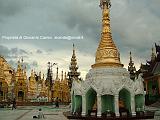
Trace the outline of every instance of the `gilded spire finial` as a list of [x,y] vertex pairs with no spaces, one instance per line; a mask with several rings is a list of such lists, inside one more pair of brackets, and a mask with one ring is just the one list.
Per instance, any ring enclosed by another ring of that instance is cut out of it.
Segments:
[[65,71],[65,81],[67,77],[67,76]]
[[32,78],[34,76],[34,72],[32,68],[31,73]]
[[99,45],[97,49],[96,54],[95,64],[91,66],[93,67],[91,68],[100,67],[106,67],[108,66],[113,67],[111,66],[118,67],[123,67],[123,64],[120,63],[120,55],[118,49],[117,49],[115,44],[112,38],[110,23],[109,10],[110,6],[111,8],[111,4],[110,0],[100,0],[100,5],[99,5],[102,9],[102,24],[101,39]]
[[56,69],[57,69],[56,77],[56,80],[58,80],[58,65]]
[[39,77],[41,78],[41,70],[39,73]]
[[62,69],[61,80],[63,80],[63,71]]
[[109,8],[107,9],[111,8],[111,4],[110,0],[100,0],[100,5],[99,5],[101,9],[105,9],[103,8],[105,7]]
[[44,72],[43,74],[43,80],[44,78]]
[[23,56],[21,59],[22,64],[24,60],[23,61]]
[[22,68],[22,67],[19,59],[18,62],[17,71],[20,72]]

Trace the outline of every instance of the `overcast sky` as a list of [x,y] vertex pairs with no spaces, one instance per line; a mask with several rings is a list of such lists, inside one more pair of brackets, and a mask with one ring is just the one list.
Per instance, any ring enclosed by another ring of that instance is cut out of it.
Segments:
[[[81,73],[83,78],[90,68],[91,65],[94,64],[96,50],[100,39],[101,23],[101,10],[99,7],[99,0],[0,0],[0,54],[3,55],[10,64],[15,67],[19,59],[23,56],[24,61],[27,66],[28,74],[32,68],[38,72],[41,71],[46,74],[47,64],[48,61],[58,63],[59,69],[67,72],[70,63],[70,59],[72,54],[72,45],[74,42],[76,49],[76,53],[78,61],[79,69]],[[155,42],[159,45],[160,31],[160,0],[111,0],[112,5],[111,10],[111,19],[112,35],[115,42],[120,52],[121,58],[121,62],[127,67],[129,60],[129,51],[132,51],[133,55],[133,59],[138,70],[140,63],[145,63],[146,60],[150,60],[151,49]],[[1,37],[4,36],[51,36],[54,38],[45,40],[36,39],[32,40],[26,39],[8,40]],[[83,36],[83,39],[74,39],[70,40],[54,39],[55,36]],[[55,73],[55,66],[53,69]]]

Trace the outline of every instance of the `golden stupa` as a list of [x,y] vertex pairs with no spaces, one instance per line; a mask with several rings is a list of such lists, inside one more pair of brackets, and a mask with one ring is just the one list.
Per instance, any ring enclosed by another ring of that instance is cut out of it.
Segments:
[[114,67],[123,67],[123,64],[121,64],[120,59],[120,55],[118,50],[112,38],[111,31],[110,22],[109,11],[109,7],[111,6],[104,5],[103,8],[104,6],[102,14],[103,17],[102,20],[102,25],[101,40],[96,52],[95,64],[92,65],[92,68],[103,67],[109,67],[107,66],[111,67],[113,66]]

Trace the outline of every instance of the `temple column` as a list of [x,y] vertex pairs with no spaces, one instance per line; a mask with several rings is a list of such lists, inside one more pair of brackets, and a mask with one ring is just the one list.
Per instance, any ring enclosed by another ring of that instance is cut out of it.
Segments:
[[23,91],[23,97],[22,98],[23,102],[24,102],[26,98],[24,90]]
[[132,94],[131,97],[131,111],[132,115],[136,115],[135,108],[135,95]]
[[143,80],[145,81],[146,93],[147,95],[148,93],[148,81]]
[[102,109],[101,102],[101,95],[97,94],[97,116],[101,116],[101,107]]
[[7,92],[5,92],[5,96],[3,97],[5,97],[4,99],[6,102],[7,98]]
[[74,112],[73,103],[74,102],[73,99],[73,94],[71,94],[71,112]]
[[119,95],[117,93],[114,97],[114,101],[115,109],[115,114],[116,116],[120,116],[119,111]]
[[76,97],[74,95],[74,106],[73,113],[76,113],[77,105]]
[[86,114],[86,96],[84,95],[82,95],[82,114],[80,115],[85,116]]
[[5,100],[5,90],[3,93],[3,99],[1,100]]
[[158,81],[159,93],[160,95],[160,76],[158,76]]
[[19,101],[18,96],[18,90],[16,90],[16,100]]

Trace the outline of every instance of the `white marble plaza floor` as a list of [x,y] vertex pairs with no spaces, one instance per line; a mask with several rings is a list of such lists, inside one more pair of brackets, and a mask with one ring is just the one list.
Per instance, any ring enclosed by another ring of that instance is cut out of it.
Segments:
[[31,106],[19,107],[18,105],[17,109],[13,110],[10,109],[12,108],[0,108],[0,120],[37,120],[32,118],[34,117],[32,116],[36,115],[37,117],[38,113],[38,109],[41,108],[44,114],[45,118],[45,120],[66,120],[68,119],[64,117],[63,113],[64,111],[68,111],[69,110],[67,106],[60,106],[60,108],[54,108],[54,106],[36,106],[38,107]]

